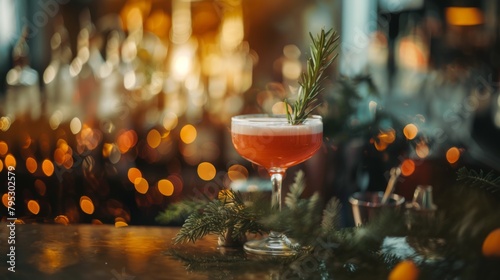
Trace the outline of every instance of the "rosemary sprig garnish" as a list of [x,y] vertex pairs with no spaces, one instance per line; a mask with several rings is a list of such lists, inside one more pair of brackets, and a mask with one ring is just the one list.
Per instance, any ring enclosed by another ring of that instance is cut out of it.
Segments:
[[[285,100],[288,122],[294,125],[303,123],[311,112],[321,104],[317,97],[322,90],[321,84],[325,78],[324,74],[326,70],[336,58],[338,54],[332,55],[333,51],[337,48],[339,37],[336,32],[330,29],[330,30],[326,32],[322,29],[320,33],[315,38],[310,32],[309,34],[312,41],[310,49],[310,57],[307,61],[307,67],[306,71],[302,73],[299,83],[300,87],[298,93],[298,97],[292,105],[288,100]],[[288,106],[289,104],[291,107],[291,113]]]

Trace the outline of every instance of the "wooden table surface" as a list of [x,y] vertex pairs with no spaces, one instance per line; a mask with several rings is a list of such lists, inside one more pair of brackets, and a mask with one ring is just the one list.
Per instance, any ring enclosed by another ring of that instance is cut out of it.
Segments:
[[180,228],[170,227],[136,226],[116,227],[109,225],[72,225],[66,226],[50,224],[18,224],[15,228],[15,272],[9,271],[8,256],[10,249],[7,238],[11,232],[5,223],[0,223],[0,256],[1,264],[0,279],[69,280],[73,279],[106,280],[139,280],[162,279],[272,279],[276,278],[273,271],[254,269],[237,269],[230,270],[217,268],[209,269],[194,269],[178,258],[172,256],[171,250],[175,249],[192,256],[209,256],[216,257],[221,254],[228,254],[226,250],[218,249],[216,236],[209,236],[193,244],[173,245],[172,239]]

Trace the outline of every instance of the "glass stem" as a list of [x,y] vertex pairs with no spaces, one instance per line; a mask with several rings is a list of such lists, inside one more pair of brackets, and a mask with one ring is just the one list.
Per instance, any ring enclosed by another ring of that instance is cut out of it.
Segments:
[[279,168],[275,168],[277,169],[271,169],[269,172],[271,176],[272,190],[272,200],[271,205],[273,210],[281,211],[282,207],[282,181],[285,173],[285,169]]

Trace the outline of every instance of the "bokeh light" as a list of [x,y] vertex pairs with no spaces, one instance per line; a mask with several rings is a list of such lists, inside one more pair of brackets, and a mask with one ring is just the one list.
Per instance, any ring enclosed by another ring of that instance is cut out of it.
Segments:
[[136,178],[134,182],[134,186],[137,192],[142,194],[146,194],[148,192],[149,188],[149,184],[147,180],[141,177],[137,178]]
[[163,127],[168,131],[172,130],[177,126],[178,122],[178,118],[176,114],[172,112],[167,112],[163,118]]
[[142,172],[138,169],[134,167],[133,167],[129,169],[127,174],[128,178],[131,183],[135,183],[135,180],[142,177]]
[[195,141],[197,136],[197,131],[195,127],[192,125],[188,124],[184,126],[183,126],[180,132],[180,137],[183,143],[184,142],[185,144],[189,144]]
[[36,215],[40,212],[40,206],[37,201],[33,200],[29,200],[27,204],[27,207],[30,212]]
[[213,179],[215,177],[216,173],[216,169],[214,165],[208,162],[203,162],[198,165],[197,170],[198,175],[202,180],[209,181]]
[[0,129],[3,131],[7,131],[10,127],[12,123],[11,119],[9,117],[5,117],[5,116],[0,118]]
[[8,144],[6,142],[2,141],[0,141],[0,156],[5,156],[3,155],[7,154],[9,147],[8,149]]
[[422,141],[418,143],[417,144],[415,151],[418,157],[423,159],[427,157],[428,156],[430,152],[429,147],[426,142]]
[[8,203],[9,197],[8,193],[6,193],[2,195],[2,202],[5,207],[8,207]]
[[408,124],[404,127],[403,132],[405,136],[408,140],[412,140],[417,136],[418,132],[418,127],[414,124]]
[[83,212],[90,215],[94,213],[95,208],[93,203],[91,199],[87,196],[82,196],[80,199],[80,207]]
[[403,161],[401,165],[401,174],[404,176],[409,176],[413,174],[415,170],[415,163],[414,161],[410,159],[407,159]]
[[32,157],[30,157],[26,159],[26,169],[31,173],[35,173],[37,169],[37,164],[36,160]]
[[71,132],[75,135],[80,132],[82,128],[82,124],[80,120],[76,117],[72,119],[70,123],[70,128]]
[[15,157],[11,154],[9,154],[5,157],[4,162],[6,167],[10,167],[11,166],[15,168],[16,166],[16,161]]
[[65,215],[59,215],[54,218],[54,222],[57,224],[65,225],[69,225],[70,221],[68,217]]
[[58,110],[52,114],[49,120],[49,124],[51,128],[51,129],[56,130],[59,126],[63,120],[63,113],[60,111]]
[[281,101],[277,102],[272,106],[272,113],[275,114],[286,114],[286,109],[288,106],[289,111],[291,111],[291,107],[286,103]]
[[46,159],[42,162],[42,169],[45,175],[48,177],[52,176],[52,175],[54,172],[54,166],[53,164],[50,160]]
[[161,179],[163,180],[158,181],[158,189],[161,194],[165,196],[171,196],[174,192],[174,186],[172,182],[170,180],[166,179]]
[[162,138],[160,133],[155,129],[151,129],[147,135],[147,141],[148,145],[152,148],[156,148],[160,145],[161,141]]
[[396,138],[396,134],[395,130],[391,128],[391,129],[386,130],[384,131],[380,131],[377,136],[371,139],[370,138],[370,142],[374,144],[375,148],[379,151],[383,151],[387,149],[388,146],[394,142]]
[[447,7],[445,15],[446,15],[446,20],[450,25],[463,26],[469,26],[482,24],[484,19],[482,13],[480,9],[475,7]]
[[113,144],[108,143],[104,143],[103,147],[102,154],[104,158],[108,158],[110,156],[112,148],[113,148]]
[[116,221],[115,223],[115,227],[125,227],[129,225],[124,221]]
[[449,163],[452,164],[456,163],[460,158],[460,150],[456,147],[451,147],[451,148],[447,150],[446,154],[446,158]]
[[137,138],[137,133],[133,130],[127,130],[129,131],[124,131],[121,133],[119,135],[116,142],[121,153],[125,153],[129,151],[129,149],[130,149],[136,145],[138,137]]
[[233,181],[239,180],[243,180],[248,178],[248,172],[247,168],[243,166],[238,164],[233,164],[235,165],[230,166],[227,174],[230,180]]

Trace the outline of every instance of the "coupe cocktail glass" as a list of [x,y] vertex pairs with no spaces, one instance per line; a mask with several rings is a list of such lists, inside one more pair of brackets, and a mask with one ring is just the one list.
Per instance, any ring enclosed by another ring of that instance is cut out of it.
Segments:
[[[320,116],[311,116],[300,125],[289,125],[286,115],[277,115],[255,114],[253,115],[243,115],[232,117],[231,128],[232,142],[237,152],[244,158],[251,162],[266,168],[271,177],[272,189],[272,208],[281,211],[282,203],[281,194],[283,177],[288,168],[303,162],[312,157],[321,146],[323,142],[323,124]],[[290,248],[291,241],[282,233],[271,231],[268,236],[263,239],[248,241],[243,248],[248,252],[263,255],[279,255],[284,256],[296,254],[294,249]]]

